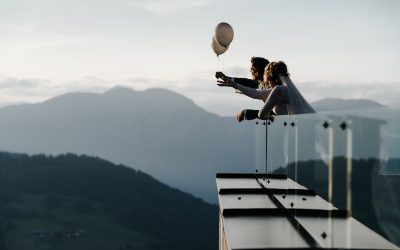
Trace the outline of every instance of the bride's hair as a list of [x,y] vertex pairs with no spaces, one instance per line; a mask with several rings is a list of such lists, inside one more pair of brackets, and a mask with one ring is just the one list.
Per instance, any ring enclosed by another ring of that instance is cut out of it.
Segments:
[[286,64],[282,61],[277,61],[279,62],[272,62],[265,68],[265,72],[267,77],[267,85],[268,83],[269,87],[273,87],[277,85],[281,85],[283,84],[279,77],[282,76],[288,77],[290,75],[288,72]]

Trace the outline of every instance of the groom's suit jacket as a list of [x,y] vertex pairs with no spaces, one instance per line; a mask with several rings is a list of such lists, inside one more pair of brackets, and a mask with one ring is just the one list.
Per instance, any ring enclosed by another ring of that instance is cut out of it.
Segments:
[[239,84],[247,87],[256,89],[260,86],[259,85],[258,81],[246,78],[234,78],[234,81]]

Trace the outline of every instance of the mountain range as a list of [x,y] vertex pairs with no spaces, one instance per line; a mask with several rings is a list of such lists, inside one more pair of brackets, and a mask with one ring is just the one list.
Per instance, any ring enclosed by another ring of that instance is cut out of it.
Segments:
[[385,106],[377,102],[371,100],[365,99],[352,99],[330,98],[325,98],[327,99],[322,99],[314,102],[310,104],[315,108],[317,112],[325,111],[344,110],[360,109],[364,109],[381,108]]
[[[209,202],[216,202],[216,190],[214,177],[216,172],[253,172],[264,153],[256,150],[257,145],[262,142],[259,137],[259,131],[254,122],[237,123],[233,117],[221,117],[199,107],[191,100],[181,95],[165,89],[151,89],[144,91],[136,91],[123,87],[116,87],[102,94],[82,93],[74,93],[62,95],[38,104],[25,104],[5,107],[0,109],[0,150],[35,154],[40,153],[53,154],[74,153],[98,156],[118,164],[122,164],[142,171],[169,185],[191,193]],[[343,100],[336,100],[318,101],[315,109],[321,110],[328,105],[332,109],[335,105],[343,108]],[[351,102],[352,107],[357,106],[357,102]],[[363,100],[359,106],[366,107]]]
[[152,89],[140,92],[126,88],[118,87],[101,94],[78,93],[66,94],[38,104],[28,104],[6,107],[0,110],[0,148],[7,151],[33,154],[42,153],[50,154],[77,153],[97,156],[138,169],[151,175],[169,185],[191,193],[208,201],[216,201],[215,173],[225,171],[250,172],[254,171],[254,123],[238,124],[234,118],[217,116],[198,107],[188,98],[164,89]]

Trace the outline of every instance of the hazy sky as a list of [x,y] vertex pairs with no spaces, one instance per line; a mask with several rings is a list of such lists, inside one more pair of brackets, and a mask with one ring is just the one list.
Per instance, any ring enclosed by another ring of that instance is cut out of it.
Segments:
[[[369,98],[388,105],[400,105],[397,99],[400,94],[400,1],[394,0],[359,1],[289,0],[272,1],[264,0],[229,0],[225,1],[209,0],[53,0],[0,0],[0,105],[22,102],[37,102],[63,93],[77,91],[101,92],[115,85],[123,85],[138,90],[153,87],[167,88],[187,96],[206,109],[221,114],[232,115],[244,107],[257,108],[261,101],[250,101],[229,89],[216,87],[213,75],[217,69],[233,75],[249,77],[249,59],[253,56],[263,56],[271,60],[282,60],[286,62],[293,79],[308,100],[313,101],[328,97],[359,98]],[[210,46],[215,26],[222,21],[229,22],[235,30],[235,37],[228,51],[217,59]]]

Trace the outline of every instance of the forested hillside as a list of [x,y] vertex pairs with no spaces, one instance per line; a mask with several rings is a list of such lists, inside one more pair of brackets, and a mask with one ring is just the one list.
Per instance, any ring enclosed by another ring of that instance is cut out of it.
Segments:
[[146,174],[121,165],[116,165],[98,158],[69,154],[57,156],[14,154],[2,152],[0,156],[0,230],[0,248],[9,250],[16,249],[217,249],[218,208],[190,195],[162,184]]

